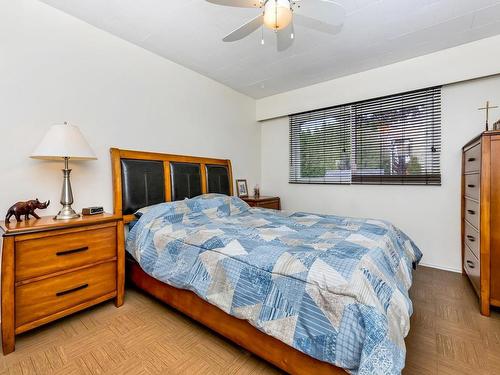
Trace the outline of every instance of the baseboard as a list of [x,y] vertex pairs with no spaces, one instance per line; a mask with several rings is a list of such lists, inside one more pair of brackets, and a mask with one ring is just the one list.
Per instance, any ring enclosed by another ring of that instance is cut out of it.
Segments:
[[462,271],[463,270],[454,268],[448,267],[440,266],[423,262],[422,262],[418,264],[421,266],[447,271],[458,273],[462,273]]

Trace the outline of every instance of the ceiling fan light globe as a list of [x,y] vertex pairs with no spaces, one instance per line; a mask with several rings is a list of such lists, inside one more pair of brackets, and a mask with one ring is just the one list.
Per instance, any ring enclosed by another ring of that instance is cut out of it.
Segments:
[[264,17],[264,25],[272,30],[280,30],[286,28],[292,21],[293,15],[290,4],[289,0],[270,0],[265,4]]

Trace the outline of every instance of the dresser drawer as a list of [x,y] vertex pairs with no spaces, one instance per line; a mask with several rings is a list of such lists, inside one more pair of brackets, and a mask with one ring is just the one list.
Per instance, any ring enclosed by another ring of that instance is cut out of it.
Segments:
[[279,201],[275,200],[274,201],[260,202],[255,205],[255,207],[265,208],[279,210],[280,206]]
[[107,262],[88,268],[16,287],[15,292],[15,317],[16,327],[36,320],[77,305],[81,303],[101,296],[112,292],[116,290],[116,262]]
[[480,220],[479,209],[479,203],[476,202],[472,200],[466,198],[465,201],[465,211],[464,213],[465,219],[477,229],[481,229],[479,227]]
[[465,221],[464,234],[465,236],[464,241],[471,250],[476,257],[476,258],[480,259],[480,236],[478,231],[472,226],[466,222]]
[[480,261],[476,258],[468,247],[469,246],[465,246],[464,257],[464,268],[475,289],[478,294],[480,294]]
[[476,200],[479,200],[480,190],[480,175],[478,174],[470,174],[464,176],[465,184],[465,196]]
[[481,144],[477,144],[477,145],[466,151],[465,150],[464,163],[464,168],[465,172],[471,172],[480,171],[481,161]]
[[46,275],[51,273],[100,261],[110,259],[116,256],[116,226],[111,226],[97,229],[92,229],[76,232],[21,241],[16,243],[16,260],[15,264],[16,274],[16,281],[20,281],[39,276]]

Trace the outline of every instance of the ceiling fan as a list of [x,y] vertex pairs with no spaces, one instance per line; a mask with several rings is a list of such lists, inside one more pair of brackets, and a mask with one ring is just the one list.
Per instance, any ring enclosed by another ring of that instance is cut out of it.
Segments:
[[[260,14],[235,30],[222,39],[225,42],[232,42],[243,39],[261,27],[266,27],[276,32],[277,46],[278,51],[284,51],[292,45],[294,40],[294,23],[303,26],[325,33],[332,34],[338,33],[341,29],[345,18],[346,12],[344,8],[339,4],[330,0],[205,0],[211,3],[226,6],[250,8],[258,8],[262,10]],[[264,44],[264,39],[262,36],[262,44]]]

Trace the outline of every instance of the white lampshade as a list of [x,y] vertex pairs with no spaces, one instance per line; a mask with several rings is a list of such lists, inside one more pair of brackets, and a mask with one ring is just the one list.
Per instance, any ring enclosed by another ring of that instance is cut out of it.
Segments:
[[82,134],[77,126],[69,124],[63,124],[59,125],[53,125],[46,134],[36,149],[30,156],[31,158],[40,159],[58,160],[67,157],[78,160],[86,160],[97,159],[93,151]]

